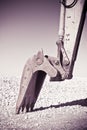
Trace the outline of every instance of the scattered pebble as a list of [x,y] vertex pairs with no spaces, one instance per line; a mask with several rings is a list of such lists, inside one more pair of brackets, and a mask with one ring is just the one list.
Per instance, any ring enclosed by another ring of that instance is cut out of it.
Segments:
[[20,82],[20,78],[12,77],[11,78],[5,77],[0,77],[0,130],[47,130],[45,129],[50,130],[76,130],[80,129],[81,126],[82,130],[86,128],[87,128],[87,108],[85,100],[87,97],[87,79],[85,78],[75,78],[71,80],[67,80],[62,82],[50,82],[47,80],[45,81],[40,93],[40,94],[36,103],[34,109],[37,109],[37,111],[27,113],[19,114],[20,115],[15,114],[15,108],[18,95],[19,91]]

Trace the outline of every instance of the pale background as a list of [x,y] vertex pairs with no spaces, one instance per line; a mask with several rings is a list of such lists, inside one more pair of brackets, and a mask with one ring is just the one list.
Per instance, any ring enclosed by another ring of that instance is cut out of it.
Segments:
[[[6,76],[21,76],[21,74],[23,70],[24,65],[27,59],[35,54],[42,48],[43,48],[44,54],[47,54],[52,56],[56,56],[57,54],[56,39],[57,41],[58,35],[59,13],[59,4],[58,0],[27,0],[29,1],[23,0],[25,1],[17,0],[19,1],[11,0],[1,0],[0,3],[0,74]],[[87,42],[86,44],[87,38],[87,28],[86,30],[87,24],[87,16],[86,19],[82,37],[81,41],[77,60],[75,65],[74,72],[74,76],[78,77],[87,77],[87,68],[86,70],[87,64],[87,57],[86,59],[87,51]]]

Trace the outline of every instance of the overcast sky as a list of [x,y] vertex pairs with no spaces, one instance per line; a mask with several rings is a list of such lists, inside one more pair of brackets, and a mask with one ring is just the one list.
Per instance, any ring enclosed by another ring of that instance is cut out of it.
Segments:
[[[27,59],[35,54],[42,48],[43,48],[44,54],[47,54],[52,56],[56,56],[57,54],[56,39],[57,41],[58,35],[59,13],[59,5],[58,0],[27,0],[29,1],[23,0],[25,1],[17,0],[1,0],[0,3],[0,74],[2,74],[5,76],[21,76],[21,74],[23,70],[24,65]],[[74,70],[74,76],[85,77],[87,77],[87,69],[86,71],[87,63],[87,42],[86,44],[87,38],[87,28],[86,30],[87,24],[87,17],[86,19],[82,37],[78,55]]]

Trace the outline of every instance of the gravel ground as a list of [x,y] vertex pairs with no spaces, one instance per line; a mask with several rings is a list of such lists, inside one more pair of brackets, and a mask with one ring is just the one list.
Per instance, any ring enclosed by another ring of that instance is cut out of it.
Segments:
[[0,130],[87,130],[87,82],[87,78],[74,78],[71,80],[66,80],[62,82],[49,82],[47,78],[42,88],[39,96],[34,108],[34,112],[24,113],[18,114],[20,115],[15,114],[15,108],[19,90],[20,78],[12,77],[10,78],[1,76],[0,79],[0,125]]

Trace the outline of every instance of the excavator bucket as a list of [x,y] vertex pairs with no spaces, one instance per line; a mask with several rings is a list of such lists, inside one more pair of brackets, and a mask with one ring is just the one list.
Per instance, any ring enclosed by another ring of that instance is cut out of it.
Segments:
[[47,73],[50,77],[55,77],[57,74],[57,72],[55,68],[51,65],[49,60],[48,60],[46,56],[43,55],[43,51],[39,51],[38,54],[33,56],[31,60],[30,58],[25,65],[23,72],[22,79],[21,77],[20,89],[18,98],[16,106],[16,113],[19,113],[21,108],[22,112],[23,111],[25,107],[27,112],[29,111],[32,111],[35,103],[37,99],[42,86],[45,78]]

